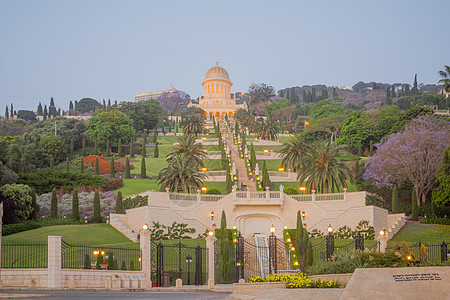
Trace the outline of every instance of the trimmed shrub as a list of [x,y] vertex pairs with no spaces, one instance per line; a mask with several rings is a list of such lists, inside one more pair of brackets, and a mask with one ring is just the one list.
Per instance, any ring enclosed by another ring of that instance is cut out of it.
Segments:
[[58,201],[56,193],[56,189],[53,189],[51,199],[51,210],[50,217],[52,218],[56,218],[58,215]]
[[442,218],[437,217],[433,217],[431,218],[423,218],[421,221],[421,223],[430,224],[437,224],[446,225],[450,225],[450,220],[449,218],[441,217]]
[[292,187],[288,187],[283,190],[285,194],[290,195],[295,195],[299,194],[298,190]]
[[79,213],[79,201],[77,189],[75,189],[73,193],[72,200],[72,219],[77,220],[81,219],[80,218]]
[[130,169],[130,163],[129,158],[126,158],[125,169],[125,179],[129,179],[131,178]]
[[212,189],[207,190],[206,194],[208,194],[221,195],[221,192],[216,188],[210,188]]
[[145,159],[144,156],[141,160],[141,173],[140,178],[144,178],[148,177],[146,175],[146,168]]
[[93,207],[94,209],[92,221],[96,223],[100,223],[101,222],[100,205],[100,199],[99,192],[97,189],[95,192],[93,203]]
[[119,191],[117,196],[116,203],[115,207],[117,215],[118,214],[123,214],[124,212],[124,207],[122,199],[122,193]]

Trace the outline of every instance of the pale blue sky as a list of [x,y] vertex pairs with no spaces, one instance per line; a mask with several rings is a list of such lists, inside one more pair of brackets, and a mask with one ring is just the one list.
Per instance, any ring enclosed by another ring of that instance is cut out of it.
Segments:
[[84,97],[132,101],[136,93],[167,89],[171,84],[197,98],[205,72],[219,60],[219,64],[227,69],[234,84],[233,91],[245,91],[252,82],[264,82],[278,89],[303,84],[352,85],[358,81],[399,82],[413,82],[414,73],[418,73],[419,82],[436,83],[439,79],[437,72],[450,63],[450,25],[449,21],[450,1],[213,1],[16,1],[0,0],[0,114],[4,114],[4,106],[12,101],[17,109],[36,109],[39,99],[47,105],[52,95],[58,106],[67,109],[69,100],[78,100]]

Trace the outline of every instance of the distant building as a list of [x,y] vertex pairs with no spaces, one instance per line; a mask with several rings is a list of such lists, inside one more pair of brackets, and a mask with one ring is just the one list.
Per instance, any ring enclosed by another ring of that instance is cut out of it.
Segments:
[[150,99],[154,99],[155,100],[162,96],[164,94],[168,93],[170,97],[171,94],[178,94],[182,91],[180,91],[173,87],[170,87],[163,91],[161,91],[149,92],[137,94],[135,97],[135,102],[140,102],[145,101]]

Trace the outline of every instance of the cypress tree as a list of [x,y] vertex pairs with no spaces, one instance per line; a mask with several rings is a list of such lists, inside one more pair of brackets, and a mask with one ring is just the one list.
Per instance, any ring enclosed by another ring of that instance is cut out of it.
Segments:
[[123,156],[122,149],[122,143],[120,138],[118,141],[118,156],[121,157]]
[[10,113],[12,119],[14,116],[14,112],[13,105],[11,102],[11,106]]
[[68,157],[66,157],[66,171],[69,172],[70,170],[70,162]]
[[7,119],[9,119],[9,109],[7,105],[6,104],[5,117]]
[[108,138],[106,145],[106,149],[105,156],[109,157],[110,155],[111,157],[110,148],[110,141]]
[[155,130],[154,133],[152,143],[155,143],[156,145],[157,141],[157,130]]
[[32,188],[31,192],[32,204],[32,210],[29,216],[29,220],[34,220],[36,217],[37,211],[38,209],[36,199],[36,193],[34,189]]
[[96,138],[94,142],[94,155],[98,155],[98,139]]
[[416,72],[414,79],[414,81],[412,90],[412,94],[415,95],[419,94],[418,84],[417,79],[417,74]]
[[399,213],[400,211],[399,206],[398,193],[397,189],[397,185],[395,184],[393,188],[392,195],[392,213]]
[[99,175],[99,161],[97,156],[95,160],[94,173],[95,175]]
[[111,108],[111,101],[112,100],[108,99],[108,103],[107,107],[108,109]]
[[301,213],[299,210],[297,213],[296,234],[296,239],[297,247],[303,239],[303,226]]
[[84,161],[83,157],[81,157],[80,162],[80,172],[83,173],[84,173],[84,169],[85,165],[84,167]]
[[358,180],[359,175],[360,171],[360,165],[359,158],[355,163],[355,178]]
[[105,99],[103,99],[103,110],[106,110],[107,108]]
[[369,156],[373,156],[373,142],[371,139],[370,143],[369,154]]
[[37,108],[37,115],[40,116],[43,114],[43,110],[41,102],[39,102],[39,104]]
[[390,94],[391,98],[396,98],[395,86],[393,85],[391,88],[391,93]]
[[361,142],[362,141],[358,142],[358,156],[362,156],[362,146]]
[[418,206],[416,192],[414,188],[413,188],[411,200],[412,200],[412,220],[414,221],[418,221]]
[[110,177],[113,178],[115,177],[115,172],[114,159],[112,158],[110,162]]
[[74,110],[73,103],[71,100],[69,103],[69,115],[72,115],[73,113],[73,108]]
[[145,143],[144,143],[141,149],[141,154],[143,158],[147,156],[146,153],[146,147]]
[[130,163],[129,158],[126,158],[125,169],[125,179],[129,179],[131,178],[130,173]]
[[143,140],[144,146],[147,142],[147,136],[148,132],[147,129],[144,129]]
[[310,240],[309,242],[309,237],[308,233],[306,229],[304,229],[303,240],[303,244],[301,249],[300,249],[302,253],[302,265],[305,266],[303,267],[308,266],[309,260],[310,251],[307,250],[309,250],[308,247]]
[[390,92],[390,88],[388,87],[386,91],[386,102],[385,100],[386,105],[392,105],[392,102]]
[[83,269],[90,269],[91,267],[90,257],[89,254],[85,254],[84,263]]
[[101,222],[100,207],[100,197],[99,192],[97,189],[95,192],[93,205],[94,207],[93,218],[93,222],[95,223],[99,223]]
[[157,158],[159,157],[159,151],[158,144],[156,141],[155,146],[154,153],[154,157]]
[[130,151],[129,149],[130,157],[133,158],[134,158],[134,143],[133,139],[130,143]]
[[124,212],[123,202],[122,197],[122,193],[119,191],[117,196],[115,208],[117,214],[123,214]]
[[52,218],[56,218],[58,215],[58,201],[57,197],[56,190],[54,187],[52,191],[51,202],[51,210],[50,217]]
[[142,179],[146,178],[146,167],[145,160],[144,156],[141,160],[141,173],[140,178]]
[[79,212],[79,203],[78,192],[76,188],[73,192],[72,205],[72,219],[74,220],[78,220],[80,219]]
[[83,136],[82,143],[82,156],[86,156],[86,140]]

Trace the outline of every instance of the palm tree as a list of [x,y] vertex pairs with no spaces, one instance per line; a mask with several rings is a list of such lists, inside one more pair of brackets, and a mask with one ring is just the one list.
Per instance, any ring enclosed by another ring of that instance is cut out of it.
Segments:
[[267,119],[265,120],[261,120],[258,124],[256,130],[257,135],[267,140],[275,140],[279,131],[279,127],[276,121]]
[[442,79],[437,82],[444,84],[443,85],[443,90],[447,92],[450,92],[450,66],[446,65],[444,66],[445,70],[443,72],[442,70],[438,72]]
[[192,158],[192,157],[185,153],[181,154],[177,154],[167,157],[168,167],[162,169],[157,178],[157,183],[163,187],[168,186],[171,191],[176,191],[180,193],[186,192],[189,193],[197,190],[197,188],[201,187],[206,179],[206,175],[199,170],[198,166]]
[[290,168],[296,172],[299,170],[300,164],[300,159],[306,154],[309,149],[309,145],[304,141],[303,137],[299,134],[295,133],[293,137],[288,142],[283,144],[283,148],[279,152],[282,158],[281,165],[286,168]]
[[205,119],[203,115],[194,114],[190,114],[183,120],[181,125],[183,129],[184,133],[194,135],[196,136],[203,133],[204,131],[204,127]]
[[205,166],[202,160],[207,159],[207,155],[205,154],[203,146],[201,143],[197,143],[194,136],[190,135],[184,135],[177,138],[178,144],[170,148],[174,150],[168,155],[171,156],[184,153],[191,157],[196,163],[199,168]]
[[308,153],[300,159],[301,167],[298,172],[297,178],[300,183],[306,181],[306,188],[310,190],[315,187],[319,192],[328,193],[330,188],[334,192],[335,190],[345,186],[345,180],[349,179],[353,182],[352,172],[350,167],[342,156],[348,153],[345,150],[346,145],[337,145],[328,141],[317,141],[309,149]]

